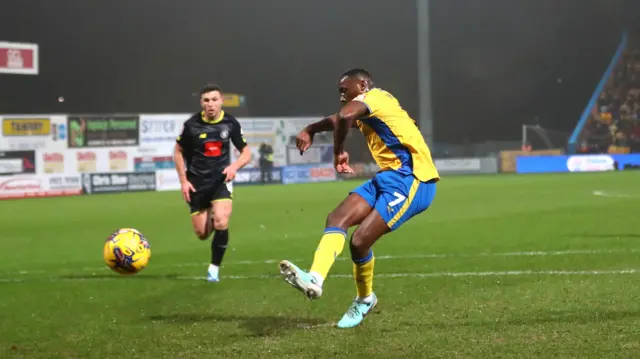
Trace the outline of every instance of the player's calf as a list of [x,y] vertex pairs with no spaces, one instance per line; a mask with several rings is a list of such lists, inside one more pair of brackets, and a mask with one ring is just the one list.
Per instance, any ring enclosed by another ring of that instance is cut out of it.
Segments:
[[213,203],[213,216],[212,220],[215,233],[211,245],[211,262],[208,271],[208,280],[211,282],[218,282],[219,270],[225,253],[228,246],[229,238],[229,234],[228,225],[232,210],[232,204],[231,200],[218,200]]
[[207,228],[208,229],[196,229],[195,232],[196,237],[201,240],[203,241],[208,239],[211,236],[212,232],[211,230]]
[[340,255],[343,250],[347,235],[347,229],[360,223],[371,211],[371,205],[358,194],[351,194],[334,210],[327,216],[325,229],[322,237],[314,254],[314,259],[311,267],[308,273],[299,269],[299,268],[287,261],[281,262],[280,267],[281,274],[287,282],[304,293],[311,298],[316,298],[320,296],[322,286],[336,258]]
[[373,283],[375,259],[373,252],[371,248],[377,240],[389,231],[387,223],[375,209],[367,217],[353,234],[350,243],[350,248],[353,265],[353,270],[357,293],[357,301],[368,305],[373,299]]

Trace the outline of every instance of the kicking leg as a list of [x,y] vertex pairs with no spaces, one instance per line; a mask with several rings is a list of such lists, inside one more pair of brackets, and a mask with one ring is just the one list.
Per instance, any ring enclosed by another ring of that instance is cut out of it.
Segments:
[[291,262],[284,260],[280,263],[280,271],[285,280],[295,288],[301,291],[311,299],[320,297],[322,293],[322,285],[330,270],[336,258],[343,250],[348,228],[361,223],[372,210],[372,204],[361,195],[357,193],[352,193],[333,211],[328,215],[324,234],[320,242],[314,255],[314,259],[310,273],[303,271]]
[[349,328],[354,327],[361,323],[366,315],[377,305],[377,298],[373,291],[373,279],[375,258],[371,249],[374,243],[385,234],[390,231],[387,223],[378,212],[375,208],[367,217],[353,234],[350,244],[351,256],[354,264],[353,266],[354,276],[357,292],[357,297],[343,317],[338,323],[338,327],[343,328]]

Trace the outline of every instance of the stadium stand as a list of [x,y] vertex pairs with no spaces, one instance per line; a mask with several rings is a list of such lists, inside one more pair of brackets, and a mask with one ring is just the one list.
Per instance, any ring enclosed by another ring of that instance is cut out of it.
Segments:
[[626,48],[609,77],[604,88],[600,93],[596,102],[591,109],[588,120],[580,134],[577,152],[582,153],[640,153],[640,37],[638,33],[629,38]]

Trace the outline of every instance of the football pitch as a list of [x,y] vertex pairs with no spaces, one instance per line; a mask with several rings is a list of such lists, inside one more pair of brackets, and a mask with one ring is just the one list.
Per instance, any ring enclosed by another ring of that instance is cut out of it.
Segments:
[[[356,294],[347,245],[335,264],[319,300],[311,301],[282,281],[278,274],[278,261],[286,258],[308,269],[328,213],[361,181],[281,186],[235,187],[229,246],[221,272],[221,283],[211,284],[203,281],[210,256],[210,241],[201,242],[193,235],[187,208],[178,192],[119,194],[0,202],[0,358],[331,358],[335,357],[412,358],[633,358],[640,354],[640,172],[590,174],[443,177],[432,208],[385,237],[373,248],[377,258],[374,288],[380,303],[359,328],[344,330],[331,326],[342,316]],[[149,266],[136,276],[121,277],[108,269],[101,258],[105,237],[120,227],[133,227],[145,234],[153,249]]]

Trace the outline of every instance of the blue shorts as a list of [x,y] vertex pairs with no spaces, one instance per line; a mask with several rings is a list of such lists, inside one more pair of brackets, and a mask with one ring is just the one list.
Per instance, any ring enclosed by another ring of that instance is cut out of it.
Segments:
[[435,196],[436,190],[436,181],[422,182],[412,175],[408,175],[393,171],[384,171],[379,173],[373,178],[360,186],[350,193],[356,193],[365,199],[371,207],[375,209],[382,217],[391,231],[395,230],[408,220],[418,214],[426,210],[431,204]]

